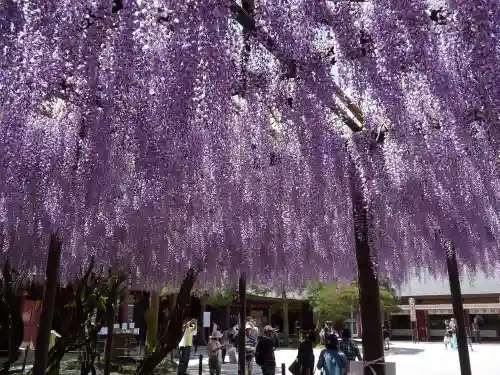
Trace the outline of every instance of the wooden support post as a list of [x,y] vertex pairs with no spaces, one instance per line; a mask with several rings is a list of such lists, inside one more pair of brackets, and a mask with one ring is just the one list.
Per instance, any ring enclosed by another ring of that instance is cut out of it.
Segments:
[[230,329],[231,327],[231,306],[229,303],[225,306],[224,315],[224,325],[225,329]]
[[[198,320],[199,321],[199,325],[201,325],[201,332],[200,329],[198,333],[194,338],[195,340],[199,339],[201,343],[207,342],[211,332],[209,327],[208,331],[208,335],[207,336],[205,330],[203,327],[205,326],[204,317],[204,311],[205,313],[207,307],[206,302],[203,297],[200,297],[200,316]],[[201,338],[197,336],[201,334]]]
[[245,375],[245,332],[246,310],[246,277],[243,272],[240,277],[239,284],[239,318],[240,324],[238,338],[238,375]]
[[467,341],[466,326],[460,282],[455,250],[452,248],[450,252],[447,255],[447,265],[450,287],[454,315],[457,325],[457,342],[461,375],[471,375],[471,367]]
[[148,314],[147,329],[147,348],[148,354],[152,352],[157,343],[158,329],[159,312],[160,296],[159,291],[151,291],[150,294],[149,308],[147,314]]
[[128,288],[127,287],[124,291],[123,296],[121,303],[120,310],[120,323],[128,323],[128,314],[129,296],[130,292]]
[[282,297],[283,319],[282,334],[283,342],[284,346],[289,346],[290,342],[289,316],[289,306],[288,299],[287,297],[285,288],[283,288],[282,291]]
[[[355,242],[358,273],[359,302],[363,331],[362,335],[363,353],[364,360],[368,362],[375,361],[384,362],[384,354],[379,284],[370,251],[368,231],[368,204],[362,190],[362,182],[353,160],[351,158],[351,167],[350,188],[353,206],[353,210],[355,233]],[[385,375],[385,366],[374,364],[370,367],[365,367],[365,375],[374,375],[371,368],[379,375]]]
[[111,371],[111,367],[112,345],[113,339],[115,318],[114,301],[116,297],[112,292],[112,286],[110,285],[106,302],[106,320],[107,332],[105,344],[104,363],[104,375],[110,375]]
[[39,324],[34,357],[35,361],[33,369],[33,375],[44,375],[48,360],[48,354],[50,337],[50,333],[52,326],[59,274],[62,243],[56,234],[51,234],[50,239],[46,271],[46,281]]

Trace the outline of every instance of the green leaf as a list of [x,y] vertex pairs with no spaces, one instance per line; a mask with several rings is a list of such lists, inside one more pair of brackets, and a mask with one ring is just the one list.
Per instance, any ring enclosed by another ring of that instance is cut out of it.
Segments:
[[[349,318],[351,312],[356,312],[359,308],[359,294],[357,282],[355,281],[348,285],[340,285],[336,283],[328,284],[323,284],[319,283],[309,288],[309,300],[314,311],[317,316],[319,325],[322,325],[326,320],[330,320],[334,322],[342,322]],[[398,310],[397,303],[398,302],[393,289],[390,286],[390,282],[380,286],[380,300],[382,312],[394,312]]]

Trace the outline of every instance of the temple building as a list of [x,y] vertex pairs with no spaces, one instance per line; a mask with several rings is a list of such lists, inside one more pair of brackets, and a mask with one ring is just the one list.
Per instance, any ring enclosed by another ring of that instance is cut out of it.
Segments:
[[[401,311],[391,315],[391,330],[393,339],[412,339],[412,324],[410,318],[409,298],[415,298],[416,321],[413,325],[413,336],[420,341],[443,340],[445,329],[444,321],[452,317],[453,313],[449,283],[447,279],[434,278],[426,273],[420,273],[420,277],[413,277],[405,284],[400,287],[398,291],[401,301],[399,306]],[[473,276],[464,272],[461,284],[466,321],[471,323],[476,315],[480,316],[481,337],[487,341],[500,341],[500,278],[498,274],[487,277],[484,273],[480,272]]]

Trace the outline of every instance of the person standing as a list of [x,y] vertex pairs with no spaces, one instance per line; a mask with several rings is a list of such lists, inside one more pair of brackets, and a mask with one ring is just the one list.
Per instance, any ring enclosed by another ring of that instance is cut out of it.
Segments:
[[257,364],[261,367],[262,375],[275,375],[276,362],[275,358],[274,347],[274,343],[272,337],[274,330],[270,325],[264,326],[264,336],[260,340],[257,345],[256,350],[256,358]]
[[252,335],[257,338],[259,336],[259,332],[260,333],[256,323],[256,320],[250,316],[246,318],[246,326],[249,325],[251,326],[252,331]]
[[479,327],[480,321],[479,317],[477,314],[474,318],[472,325],[472,329],[474,334],[476,344],[477,343],[481,343],[480,326]]
[[330,335],[325,336],[325,349],[322,350],[320,354],[317,366],[318,369],[321,370],[323,375],[342,375],[346,374],[349,370],[349,363],[344,353],[338,350],[338,340],[337,336],[333,334],[328,334]]
[[199,340],[201,337],[201,335],[197,335],[198,332],[200,328],[198,326],[197,329],[192,333],[193,343],[195,354],[197,354],[198,347],[199,341]]
[[224,364],[225,362],[225,360],[227,349],[229,345],[229,330],[225,330],[222,334],[221,345],[222,343],[221,358],[221,363]]
[[326,321],[324,326],[320,332],[320,338],[322,345],[323,343],[324,345],[326,336],[331,335],[333,334],[338,336],[333,327],[333,323],[330,321]]
[[273,346],[274,350],[275,350],[280,347],[280,341],[277,334],[276,330],[272,330],[271,333],[271,339],[273,343]]
[[218,325],[214,322],[212,324],[212,334],[217,331],[219,331],[219,329]]
[[447,348],[451,343],[452,336],[453,332],[452,328],[451,328],[449,320],[445,320],[445,335],[444,340],[445,348]]
[[298,350],[297,361],[299,362],[301,370],[300,371],[300,375],[313,375],[314,366],[315,358],[313,349],[314,347],[315,333],[308,333],[305,338],[305,339],[300,345]]
[[384,321],[384,323],[382,327],[383,331],[384,344],[384,348],[385,350],[389,350],[390,348],[390,331],[388,321]]
[[347,328],[343,330],[341,336],[343,337],[339,343],[339,350],[345,354],[346,358],[350,361],[355,361],[357,358],[359,361],[363,361],[359,348],[355,342],[352,339],[351,331]]
[[449,323],[452,334],[451,345],[452,349],[457,348],[457,339],[456,334],[457,330],[456,323],[454,318],[451,318]]
[[237,352],[235,344],[235,343],[236,338],[231,330],[228,334],[228,343],[225,347],[229,360],[230,365],[231,364],[237,364]]
[[219,340],[222,338],[222,334],[217,330],[213,332],[207,345],[207,347],[209,358],[209,369],[210,375],[221,375],[221,356],[222,346]]
[[197,332],[197,322],[195,318],[191,320],[186,322],[183,326],[184,332],[183,337],[179,345],[179,353],[180,351],[179,360],[178,375],[186,375],[189,362],[191,354],[191,348],[193,344],[193,332]]
[[297,321],[295,321],[295,332],[298,336],[300,333],[300,323],[297,319]]
[[253,361],[255,356],[257,343],[257,339],[252,332],[253,328],[251,324],[247,323],[245,327],[245,350],[246,372],[248,375],[252,375],[253,369]]

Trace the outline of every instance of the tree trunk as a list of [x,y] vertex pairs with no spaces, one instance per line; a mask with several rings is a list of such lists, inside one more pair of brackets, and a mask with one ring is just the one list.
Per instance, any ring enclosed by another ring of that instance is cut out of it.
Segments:
[[282,334],[284,347],[289,345],[289,310],[288,301],[285,288],[283,288],[282,291],[282,297],[283,319],[283,332]]
[[14,282],[12,279],[12,272],[9,261],[7,261],[3,270],[4,296],[8,314],[9,325],[8,330],[9,337],[8,342],[8,359],[2,365],[0,369],[0,374],[3,375],[8,373],[11,365],[18,360],[20,356],[20,352],[19,348],[22,343],[24,335],[24,324],[22,318],[22,314],[21,297],[16,295],[16,291],[14,288]]
[[[202,335],[201,336],[201,338],[195,337],[194,336],[194,340],[196,340],[200,339],[201,342],[206,342],[206,336],[205,338],[206,331],[204,327],[205,323],[203,319],[204,317],[204,313],[206,310],[206,303],[203,298],[200,298],[200,314],[199,323],[201,326],[201,332],[199,329],[198,334]],[[209,330],[210,332],[210,327]]]
[[[176,306],[177,296],[177,295],[178,294],[174,293],[169,296],[169,314],[168,319],[170,319]],[[170,351],[171,357],[172,361],[175,353],[172,351]]]
[[244,273],[240,275],[239,286],[239,300],[240,304],[239,315],[240,325],[239,323],[238,346],[238,375],[245,375],[245,331],[246,309],[246,277]]
[[64,307],[58,318],[62,320],[63,324],[59,328],[59,333],[61,337],[56,341],[54,346],[49,351],[47,366],[45,372],[46,375],[58,375],[61,362],[65,354],[74,347],[69,346],[69,342],[85,342],[85,334],[84,328],[86,321],[91,315],[95,305],[88,302],[87,293],[88,282],[94,266],[93,259],[87,270],[79,282],[76,291],[72,297],[72,301],[67,301],[64,297],[59,306],[67,306],[70,302],[74,303],[74,308]]
[[129,296],[130,292],[128,288],[126,288],[123,294],[123,296],[120,307],[120,321],[125,323],[128,322],[128,312]]
[[[118,293],[121,283],[120,277],[115,280],[112,276],[110,279],[109,294],[106,301],[106,325],[108,330],[106,340],[105,346],[104,369],[104,375],[110,375],[111,371],[111,360],[113,336],[114,332],[115,316],[115,307],[116,301],[118,297]],[[112,274],[110,269],[110,276]]]
[[145,358],[141,361],[136,370],[135,375],[150,375],[166,356],[170,352],[177,346],[183,334],[182,329],[184,321],[188,316],[191,293],[199,271],[191,268],[188,271],[179,291],[175,307],[169,317],[167,324],[162,327],[157,344],[152,352]]
[[148,352],[152,352],[157,343],[158,331],[159,307],[159,300],[160,296],[158,291],[150,291],[150,297],[149,308],[147,312],[147,348]]
[[[364,360],[368,362],[373,361],[384,362],[383,336],[381,322],[380,293],[378,280],[369,245],[368,222],[368,203],[364,195],[362,188],[362,181],[353,160],[351,158],[351,175],[349,181],[353,207],[353,215],[355,235],[356,261],[357,259],[358,273],[359,300],[363,332],[362,339]],[[379,375],[385,375],[385,366],[374,364],[365,368],[364,375],[374,375],[372,369]]]
[[170,295],[169,302],[169,316],[173,311],[176,305],[177,298],[177,294],[174,293]]
[[471,375],[471,367],[467,340],[466,325],[464,313],[460,282],[455,250],[452,248],[447,257],[447,266],[449,278],[450,288],[452,296],[452,300],[454,316],[457,323],[457,342],[461,375]]
[[62,243],[56,234],[51,234],[46,271],[46,284],[43,299],[35,350],[35,360],[33,370],[33,375],[45,375],[45,371],[48,358],[48,352],[50,336],[52,325],[59,273],[61,252]]
[[104,375],[110,375],[111,371],[111,360],[112,342],[114,330],[114,319],[113,296],[109,295],[106,302],[106,318],[107,334],[105,343],[104,366]]

